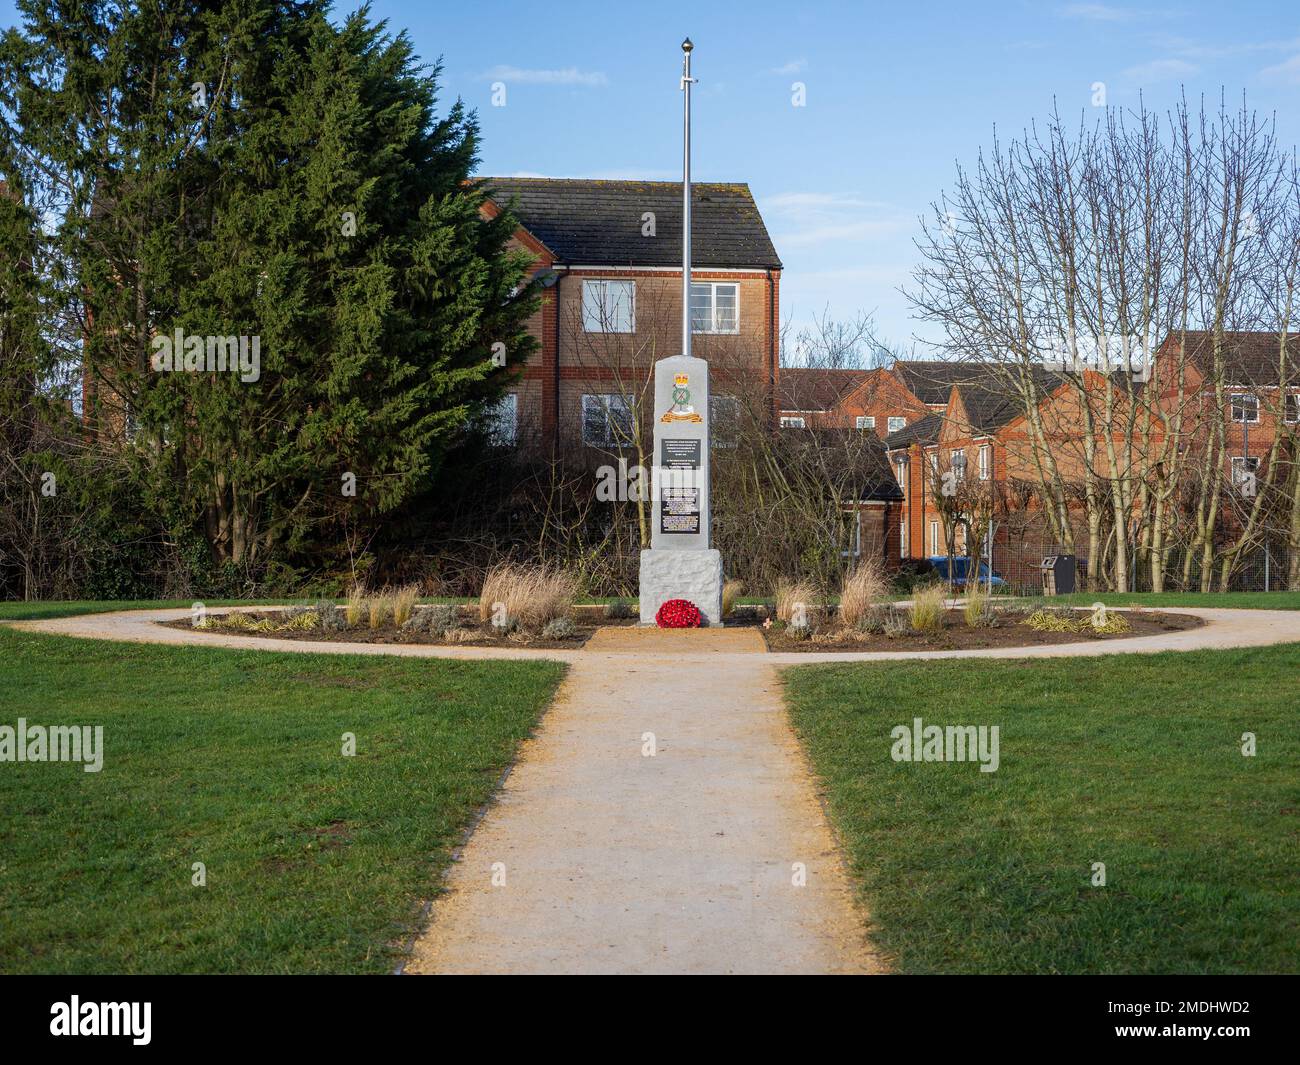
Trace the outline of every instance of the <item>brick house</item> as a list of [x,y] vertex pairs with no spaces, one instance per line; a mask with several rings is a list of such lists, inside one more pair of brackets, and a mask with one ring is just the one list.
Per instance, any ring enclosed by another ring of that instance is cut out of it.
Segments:
[[[520,223],[513,242],[535,258],[534,275],[542,281],[542,306],[529,324],[540,348],[518,371],[495,415],[498,437],[554,453],[576,449],[608,454],[629,446],[635,411],[640,409],[641,435],[648,440],[653,361],[681,352],[681,183],[492,177],[483,179],[491,198],[484,207],[489,214],[510,203]],[[692,287],[693,353],[711,362],[715,425],[721,427],[735,402],[759,405],[768,424],[776,418],[772,399],[777,389],[780,278],[782,266],[747,184],[698,183],[692,186]]]
[[[1017,583],[1034,583],[1042,555],[1053,553],[1050,526],[1028,487],[1038,481],[1032,438],[1020,398],[989,385],[991,379],[981,366],[953,367],[948,398],[943,408],[885,438],[888,458],[904,494],[896,529],[892,530],[890,554],[904,561],[948,554],[948,536],[943,512],[934,499],[936,485],[946,474],[956,486],[967,479],[989,482],[1005,509],[995,523],[984,554],[994,571]],[[1036,371],[1036,387],[1045,421],[1052,427],[1053,455],[1066,482],[1078,481],[1082,474],[1082,425],[1077,388],[1063,375],[1043,368]],[[968,515],[959,515],[953,531],[954,554],[964,553]],[[1071,507],[1077,542],[1087,543],[1082,513]],[[1096,395],[1100,375],[1085,374],[1084,390]]]
[[951,362],[896,360],[892,366],[872,369],[809,369],[788,367],[781,369],[780,420],[786,428],[853,428],[873,431],[881,440],[936,411],[945,409],[953,383],[974,377],[980,368]]
[[1176,365],[1185,341],[1190,353],[1186,361],[1184,394],[1193,398],[1192,412],[1197,421],[1197,436],[1202,447],[1216,417],[1224,420],[1225,474],[1229,484],[1238,488],[1246,476],[1262,478],[1266,472],[1264,465],[1280,428],[1285,445],[1279,449],[1279,462],[1295,462],[1296,435],[1300,432],[1300,368],[1296,363],[1295,348],[1300,348],[1300,334],[1288,334],[1284,362],[1280,334],[1269,332],[1229,332],[1222,334],[1221,352],[1225,395],[1221,409],[1212,384],[1213,335],[1206,331],[1190,331],[1185,334],[1170,334],[1155,356],[1166,363],[1161,373],[1163,403],[1177,403]]

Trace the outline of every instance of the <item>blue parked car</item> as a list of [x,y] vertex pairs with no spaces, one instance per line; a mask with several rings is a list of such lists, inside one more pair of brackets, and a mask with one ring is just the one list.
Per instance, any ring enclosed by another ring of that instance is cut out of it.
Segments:
[[[965,587],[971,562],[969,557],[930,556],[928,560],[933,567],[937,576],[944,582],[948,582],[950,562],[952,567],[952,582],[954,587]],[[978,581],[981,586],[1003,587],[1007,584],[1003,579],[995,574],[991,575],[987,562],[980,560],[978,572]]]

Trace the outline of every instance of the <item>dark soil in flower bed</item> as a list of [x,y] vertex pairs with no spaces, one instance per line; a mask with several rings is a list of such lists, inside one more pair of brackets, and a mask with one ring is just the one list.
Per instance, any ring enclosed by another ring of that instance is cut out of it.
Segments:
[[[934,634],[919,634],[911,631],[895,637],[840,630],[828,625],[809,638],[798,639],[775,627],[762,630],[770,652],[861,652],[961,650],[1007,647],[1027,647],[1095,641],[1108,642],[1197,628],[1204,624],[1202,619],[1189,615],[1149,611],[1121,613],[1130,622],[1131,632],[1098,635],[1089,629],[1081,632],[1036,631],[1024,623],[1021,616],[999,617],[993,627],[969,628],[960,609],[946,611],[944,630]],[[1087,612],[1079,612],[1078,616],[1087,619]]]
[[[340,631],[327,632],[320,629],[286,629],[278,631],[255,631],[248,628],[227,628],[220,624],[224,615],[210,614],[210,628],[193,630],[190,618],[159,623],[171,628],[221,635],[247,636],[310,642],[373,644],[415,644],[441,646],[552,649],[578,649],[584,645],[599,627],[586,618],[575,618],[576,631],[573,637],[565,639],[545,639],[540,633],[520,631],[506,635],[497,634],[489,624],[479,623],[477,616],[461,615],[460,623],[464,637],[450,640],[427,632],[419,633],[401,630],[390,622],[377,629],[371,629],[364,620],[358,626]],[[280,611],[258,611],[245,614],[251,622],[281,617]],[[635,625],[635,620],[602,620],[599,625]]]

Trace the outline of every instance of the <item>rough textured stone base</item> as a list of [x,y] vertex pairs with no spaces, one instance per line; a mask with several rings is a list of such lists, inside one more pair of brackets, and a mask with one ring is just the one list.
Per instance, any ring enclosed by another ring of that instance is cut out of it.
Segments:
[[648,549],[641,552],[639,597],[640,619],[643,624],[654,624],[657,612],[665,601],[678,598],[691,601],[700,611],[707,625],[722,624],[722,602],[723,570],[720,552],[715,549],[696,550]]

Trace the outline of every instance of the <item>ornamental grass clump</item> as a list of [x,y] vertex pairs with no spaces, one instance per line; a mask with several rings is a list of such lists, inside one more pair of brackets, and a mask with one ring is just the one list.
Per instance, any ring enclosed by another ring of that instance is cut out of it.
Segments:
[[775,595],[775,612],[777,620],[787,625],[796,624],[813,625],[817,610],[816,603],[817,595],[815,589],[809,584],[803,581],[795,582],[782,581],[777,587]]
[[365,603],[365,596],[364,589],[359,585],[354,585],[350,591],[345,608],[345,617],[348,628],[353,628],[359,625],[363,616]]
[[886,592],[886,583],[878,566],[873,563],[864,563],[857,566],[845,579],[842,586],[838,611],[839,619],[844,626],[856,627]]
[[963,610],[964,619],[968,628],[981,628],[992,627],[996,622],[996,616],[992,606],[991,597],[988,593],[976,590],[968,593]]
[[913,597],[911,612],[911,626],[914,631],[921,634],[936,634],[944,628],[945,601],[944,590],[939,585],[917,590]]
[[409,621],[419,596],[420,589],[418,584],[410,583],[396,590],[391,596],[391,600],[394,624],[401,628]]
[[383,627],[389,619],[392,613],[392,600],[388,595],[380,594],[368,598],[365,603],[369,629],[377,630]]
[[570,616],[577,593],[577,582],[573,576],[555,567],[501,563],[492,568],[485,576],[479,600],[479,617],[481,622],[491,623],[499,629],[512,629],[520,625],[533,629],[540,629],[554,619]]
[[738,580],[727,580],[724,584],[722,592],[722,614],[724,618],[732,614],[737,600],[744,590],[744,583]]

